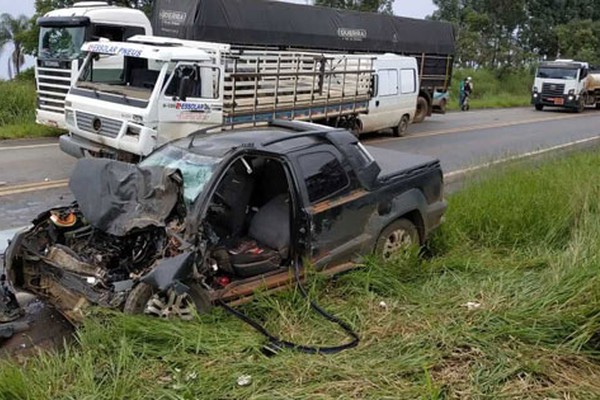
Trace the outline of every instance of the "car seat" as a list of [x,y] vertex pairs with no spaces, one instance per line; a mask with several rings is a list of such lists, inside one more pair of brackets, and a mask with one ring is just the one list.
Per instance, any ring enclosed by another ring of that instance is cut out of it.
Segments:
[[289,257],[290,235],[290,213],[289,196],[285,193],[273,198],[257,211],[251,220],[247,237],[241,240],[235,247],[228,250],[233,271],[240,277],[248,277],[266,273],[278,269],[284,260]]

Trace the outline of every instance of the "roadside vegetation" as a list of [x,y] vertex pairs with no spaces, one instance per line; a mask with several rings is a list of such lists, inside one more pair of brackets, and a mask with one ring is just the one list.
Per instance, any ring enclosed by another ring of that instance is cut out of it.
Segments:
[[[130,398],[241,398],[245,399],[308,398],[463,398],[595,398],[600,391],[600,238],[600,152],[577,155],[535,166],[517,167],[493,175],[452,196],[446,222],[420,257],[415,250],[386,263],[371,259],[362,268],[330,280],[313,276],[308,284],[312,298],[354,325],[362,339],[359,347],[334,356],[314,356],[285,351],[269,359],[261,353],[263,338],[249,327],[220,309],[193,322],[169,322],[96,310],[74,342],[55,354],[40,355],[26,360],[0,362],[0,399],[92,398],[97,399]],[[340,343],[345,337],[313,313],[296,290],[262,297],[240,309],[284,337],[302,343]],[[237,386],[240,375],[251,375],[249,386]]]
[[0,80],[0,139],[9,139],[29,137],[55,136],[61,133],[61,130],[35,124],[35,114],[36,100],[35,83],[33,77],[33,70],[22,73],[17,79],[9,81],[4,81]]
[[454,72],[448,107],[449,110],[459,110],[459,94],[460,82],[468,77],[472,77],[474,84],[474,92],[470,100],[471,109],[501,108],[527,106],[530,104],[531,94],[535,71],[527,69],[499,71],[488,69],[456,69]]

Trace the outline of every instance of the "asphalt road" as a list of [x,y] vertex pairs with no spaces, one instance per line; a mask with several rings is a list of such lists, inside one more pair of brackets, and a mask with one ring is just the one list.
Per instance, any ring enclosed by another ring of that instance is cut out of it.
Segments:
[[[364,137],[364,141],[371,145],[434,156],[440,159],[446,175],[451,175],[468,168],[511,157],[530,154],[574,142],[592,140],[600,135],[600,111],[588,110],[581,115],[560,111],[537,112],[530,108],[517,108],[436,115],[421,124],[410,126],[407,138],[394,138],[385,134],[371,134]],[[55,139],[31,141],[0,141],[0,231],[26,225],[37,214],[55,205],[68,203],[72,200],[66,182],[76,160],[60,152]]]

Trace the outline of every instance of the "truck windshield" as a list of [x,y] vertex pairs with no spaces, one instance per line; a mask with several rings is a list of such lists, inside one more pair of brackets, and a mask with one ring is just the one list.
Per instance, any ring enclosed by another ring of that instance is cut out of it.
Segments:
[[541,67],[538,71],[537,77],[540,78],[552,79],[569,80],[573,80],[577,79],[578,69],[564,68],[557,68]]
[[[162,65],[148,59],[118,55],[95,53],[91,53],[88,57],[76,84],[76,88],[92,90],[95,94],[102,93],[116,95],[115,100],[128,105],[145,107],[159,76]],[[109,97],[103,100],[111,101]],[[137,102],[132,100],[143,100]]]
[[85,37],[85,27],[66,27],[40,27],[39,41],[38,58],[43,59],[49,59],[70,60],[78,58],[81,54],[81,46],[83,45]]
[[168,145],[154,153],[140,163],[140,167],[159,166],[173,169],[177,169],[182,172],[184,187],[184,198],[188,204],[192,203],[202,191],[212,176],[221,159],[214,157],[200,155],[174,145]]

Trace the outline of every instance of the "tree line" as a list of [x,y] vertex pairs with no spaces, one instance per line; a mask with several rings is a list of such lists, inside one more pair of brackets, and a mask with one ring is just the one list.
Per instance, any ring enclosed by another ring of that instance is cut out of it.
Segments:
[[457,49],[457,63],[464,67],[485,67],[497,69],[528,66],[543,59],[572,58],[600,65],[600,0],[432,0],[439,9],[429,18],[451,22],[456,26]]

